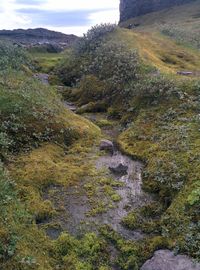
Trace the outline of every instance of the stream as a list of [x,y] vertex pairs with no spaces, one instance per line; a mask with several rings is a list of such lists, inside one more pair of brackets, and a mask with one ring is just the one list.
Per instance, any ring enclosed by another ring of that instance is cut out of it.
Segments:
[[[96,185],[100,189],[97,195],[97,203],[104,204],[104,209],[96,214],[90,216],[93,206],[85,188],[89,184],[91,184],[91,179],[81,179],[79,183],[74,186],[67,187],[59,186],[52,186],[47,189],[43,198],[53,202],[55,209],[63,209],[52,221],[54,223],[59,220],[60,228],[50,227],[47,230],[47,235],[53,239],[58,237],[61,231],[66,231],[75,236],[84,234],[84,233],[93,231],[98,233],[99,228],[103,225],[108,225],[126,239],[139,240],[145,237],[145,234],[138,230],[133,231],[124,227],[121,222],[124,217],[126,217],[129,212],[151,202],[152,200],[151,196],[142,190],[142,174],[143,164],[139,161],[135,161],[120,152],[115,144],[115,141],[111,142],[114,150],[112,154],[105,151],[100,151],[100,148],[96,147],[94,149],[94,153],[98,156],[93,158],[93,165],[96,171],[101,174],[103,170],[103,176],[115,182],[113,190],[118,199],[113,202],[111,207],[109,206],[111,203],[108,197],[94,178],[92,185]],[[116,137],[117,135],[116,127],[112,128],[102,128],[102,134],[104,134],[105,138]],[[73,103],[65,102],[65,106],[70,110],[75,111],[75,107]],[[96,118],[96,114],[90,114],[89,118],[93,120]],[[118,171],[113,171],[116,167]]]

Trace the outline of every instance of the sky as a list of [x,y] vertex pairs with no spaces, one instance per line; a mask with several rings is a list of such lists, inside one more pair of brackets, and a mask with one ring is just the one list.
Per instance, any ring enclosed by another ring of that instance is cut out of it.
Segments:
[[51,30],[59,31],[68,34],[75,34],[80,36],[84,33],[93,25],[104,23],[118,23],[119,17],[119,0],[0,0],[0,29],[36,28],[40,27],[47,28]]

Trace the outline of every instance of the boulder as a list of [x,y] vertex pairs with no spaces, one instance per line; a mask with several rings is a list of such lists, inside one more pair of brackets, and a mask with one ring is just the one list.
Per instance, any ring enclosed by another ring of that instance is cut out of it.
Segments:
[[156,251],[153,257],[149,260],[142,266],[141,270],[200,270],[200,264],[195,262],[189,257],[185,255],[177,255],[176,257],[172,251],[168,250],[158,250],[160,251]]
[[122,176],[127,174],[128,168],[129,167],[125,165],[121,163],[116,166],[110,166],[109,168],[113,173],[118,175],[122,175]]
[[112,154],[114,153],[114,147],[113,142],[112,142],[108,140],[101,140],[100,145],[100,150],[102,151],[106,151]]

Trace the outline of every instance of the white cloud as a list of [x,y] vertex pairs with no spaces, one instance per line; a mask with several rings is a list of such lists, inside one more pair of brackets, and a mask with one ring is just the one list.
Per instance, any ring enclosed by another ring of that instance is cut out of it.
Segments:
[[[108,22],[113,23],[118,22],[119,16],[118,5],[119,7],[119,0],[68,0],[54,0],[38,1],[38,4],[33,2],[26,0],[22,1],[16,0],[0,0],[0,23],[1,29],[31,28],[40,27],[48,28],[54,30],[63,32],[69,34],[73,33],[74,34],[81,35],[87,31],[91,26],[96,24]],[[72,26],[68,27],[65,25],[58,27],[54,26],[52,21],[52,25],[40,25],[35,20],[33,24],[32,13],[18,13],[17,10],[22,8],[25,8],[31,11],[31,8],[38,9],[38,10],[58,12],[77,11],[83,10],[84,11],[88,11],[88,25]]]
[[[119,1],[117,0],[95,0],[97,1],[91,0],[47,0],[39,4],[40,8],[47,10],[54,10],[52,11],[58,10],[62,11],[67,10],[65,11],[74,10],[85,10],[104,9],[114,9],[118,8],[119,4]],[[24,4],[23,6],[28,6]]]
[[112,9],[114,10],[101,11],[93,13],[91,13],[89,17],[93,25],[95,24],[99,24],[103,22],[106,23],[110,23],[110,22],[114,23],[118,23],[119,19],[119,13],[118,9]]
[[2,10],[0,16],[0,25],[2,29],[11,29],[15,28],[19,26],[25,27],[30,23],[30,19],[27,17],[23,15],[21,16],[17,15],[14,8],[14,0],[1,0],[1,4],[0,6]]

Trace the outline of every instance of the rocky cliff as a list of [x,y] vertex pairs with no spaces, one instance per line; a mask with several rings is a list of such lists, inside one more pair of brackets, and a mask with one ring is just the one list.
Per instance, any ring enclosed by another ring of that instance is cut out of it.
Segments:
[[180,5],[195,1],[196,0],[120,0],[120,22],[126,21],[127,20],[131,18],[146,14],[152,12],[161,10],[167,8],[177,5]]

